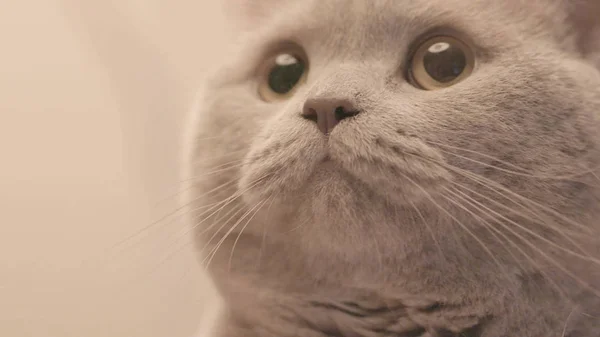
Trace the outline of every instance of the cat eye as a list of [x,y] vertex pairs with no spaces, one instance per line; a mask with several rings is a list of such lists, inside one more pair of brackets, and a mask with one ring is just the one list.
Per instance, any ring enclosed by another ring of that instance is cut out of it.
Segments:
[[307,64],[306,59],[298,48],[290,48],[289,51],[280,52],[271,57],[262,68],[261,81],[259,85],[259,93],[262,99],[266,101],[275,101],[285,99],[292,95],[296,87],[300,85],[306,76],[307,70]]
[[427,40],[418,46],[411,60],[408,74],[409,80],[413,85],[426,90],[433,90],[440,89],[451,86],[467,78],[473,71],[475,60],[474,54],[471,48],[461,41],[455,38],[448,36],[437,36]]

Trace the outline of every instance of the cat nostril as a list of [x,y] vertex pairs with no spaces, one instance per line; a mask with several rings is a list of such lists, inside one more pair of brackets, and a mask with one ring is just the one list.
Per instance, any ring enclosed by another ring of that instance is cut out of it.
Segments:
[[343,106],[339,106],[334,110],[335,118],[336,120],[340,121],[347,118],[355,116],[355,115],[359,113],[356,111],[347,111]]
[[307,112],[302,114],[304,118],[317,122],[318,115],[316,110],[311,108],[308,108]]
[[358,111],[347,101],[343,100],[321,99],[310,99],[305,102],[302,113],[302,116],[306,119],[316,122],[317,126],[322,133],[326,134],[327,136],[340,121],[358,114]]

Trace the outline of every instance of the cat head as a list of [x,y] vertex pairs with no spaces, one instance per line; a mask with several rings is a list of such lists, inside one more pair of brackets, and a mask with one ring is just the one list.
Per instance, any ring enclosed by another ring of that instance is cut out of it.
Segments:
[[[457,0],[397,1],[229,0],[226,4],[238,25],[239,39],[209,81],[197,108],[193,156],[194,202],[201,210],[195,216],[206,258],[216,270],[228,269],[233,276],[255,278],[286,274],[286,268],[311,280],[334,279],[338,282],[376,284],[395,272],[408,289],[425,279],[448,289],[461,289],[453,275],[424,275],[434,269],[471,276],[474,266],[507,269],[515,273],[557,263],[564,269],[564,255],[578,267],[584,254],[572,254],[577,247],[587,245],[596,251],[598,228],[600,181],[595,177],[600,160],[600,86],[598,29],[600,13],[597,1],[473,1]],[[271,272],[280,262],[263,250],[278,246],[277,255],[290,266]]]

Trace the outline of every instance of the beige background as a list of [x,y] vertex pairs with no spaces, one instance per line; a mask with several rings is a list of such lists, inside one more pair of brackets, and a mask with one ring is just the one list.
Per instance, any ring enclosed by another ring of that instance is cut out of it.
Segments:
[[118,0],[7,0],[0,3],[0,337],[58,336],[188,337],[198,327],[201,313],[214,310],[213,296],[204,277],[199,273],[180,217],[173,217],[116,247],[117,243],[176,208],[176,193],[186,187],[178,175],[179,154],[186,113],[202,75],[218,55],[213,47],[221,43],[220,19],[214,12],[217,1]]

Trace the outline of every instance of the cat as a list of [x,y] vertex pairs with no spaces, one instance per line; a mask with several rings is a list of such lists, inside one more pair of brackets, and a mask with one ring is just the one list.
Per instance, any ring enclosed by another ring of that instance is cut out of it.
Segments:
[[236,32],[230,51],[206,83],[194,115],[188,178],[193,179],[191,220],[201,262],[208,270],[225,304],[213,333],[218,337],[385,337],[448,336],[491,337],[600,337],[600,56],[600,1],[528,0],[224,0]]

